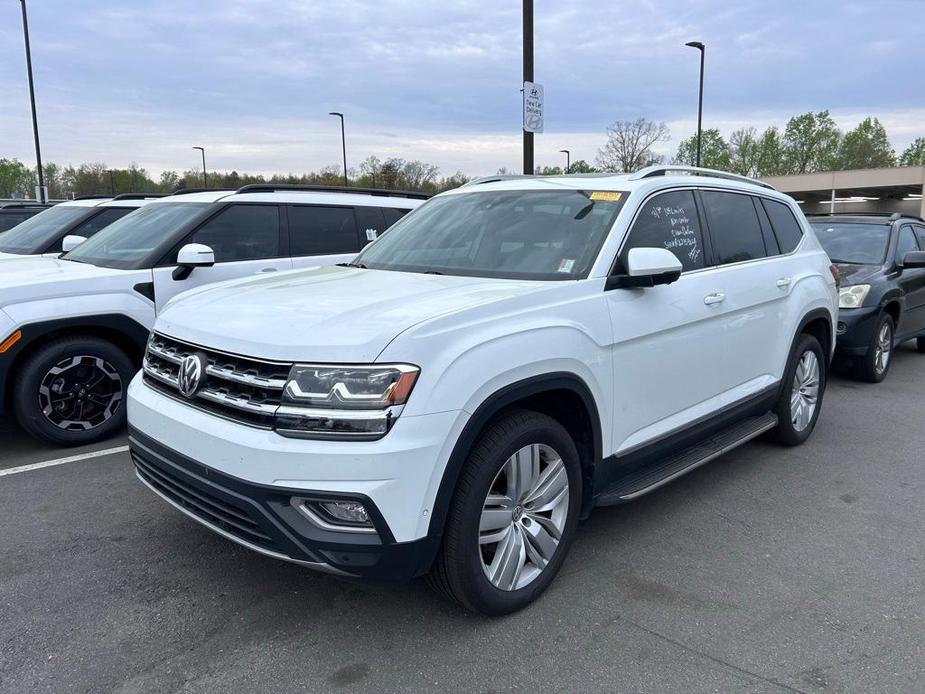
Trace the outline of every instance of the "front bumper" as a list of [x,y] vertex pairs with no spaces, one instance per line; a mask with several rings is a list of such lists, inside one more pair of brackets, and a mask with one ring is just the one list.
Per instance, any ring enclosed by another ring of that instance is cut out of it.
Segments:
[[840,309],[836,326],[837,337],[836,346],[837,353],[850,356],[864,356],[868,351],[873,341],[881,311],[879,306],[852,309]]
[[[138,477],[150,488],[175,507],[216,532],[262,554],[338,574],[381,580],[405,580],[427,572],[441,540],[428,534],[429,521],[444,465],[458,413],[401,418],[387,437],[375,442],[341,442],[288,439],[269,431],[231,422],[198,410],[150,388],[137,376],[128,391],[129,442]],[[377,532],[366,534],[324,529],[313,523],[290,501],[295,498],[322,500],[351,500],[363,503]]]

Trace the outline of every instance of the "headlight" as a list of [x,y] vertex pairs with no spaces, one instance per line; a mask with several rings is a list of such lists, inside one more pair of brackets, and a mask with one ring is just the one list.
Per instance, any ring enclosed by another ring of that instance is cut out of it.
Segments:
[[420,371],[417,367],[405,364],[392,364],[371,366],[315,365],[296,365],[291,369],[276,416],[276,429],[281,435],[300,438],[368,440],[380,438],[387,433],[399,415],[409,396]]
[[861,308],[870,290],[870,285],[863,284],[841,287],[839,290],[839,308],[849,309],[854,308]]

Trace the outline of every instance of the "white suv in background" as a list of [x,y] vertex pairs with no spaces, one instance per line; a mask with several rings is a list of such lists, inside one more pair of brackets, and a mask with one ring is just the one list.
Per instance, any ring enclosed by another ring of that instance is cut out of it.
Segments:
[[0,260],[19,260],[29,256],[56,257],[65,251],[71,250],[79,244],[114,222],[147,204],[165,196],[158,194],[128,193],[114,197],[88,196],[59,203],[28,219],[0,235]]
[[837,277],[794,200],[759,182],[707,170],[654,167],[629,175],[490,178],[438,195],[363,251],[350,266],[317,268],[276,277],[249,278],[185,294],[159,314],[142,369],[128,389],[129,439],[138,478],[169,503],[212,530],[260,553],[344,576],[401,579],[429,573],[434,585],[472,610],[498,615],[523,607],[544,591],[562,564],[579,522],[593,507],[632,500],[767,431],[790,446],[807,440],[819,416],[837,315]]
[[[224,280],[257,275],[264,279],[291,269],[349,261],[367,243],[428,196],[414,193],[268,184],[246,186],[238,191],[192,192],[159,199],[112,224],[59,259],[33,258],[0,262],[0,412],[11,407],[23,427],[34,436],[63,445],[78,445],[101,439],[117,431],[125,422],[124,391],[140,364],[146,340],[157,313],[178,293]],[[244,312],[236,318],[245,323],[249,318]]]

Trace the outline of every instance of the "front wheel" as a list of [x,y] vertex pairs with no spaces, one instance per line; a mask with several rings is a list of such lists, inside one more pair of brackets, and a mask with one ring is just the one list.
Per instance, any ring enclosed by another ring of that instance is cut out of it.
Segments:
[[892,316],[885,313],[881,317],[876,328],[872,342],[865,356],[858,360],[856,365],[857,375],[862,380],[873,383],[878,383],[884,380],[889,370],[894,346],[894,336],[895,326]]
[[43,346],[25,360],[14,386],[13,403],[18,421],[26,431],[37,438],[59,445],[70,446],[92,443],[116,433],[125,423],[125,390],[136,369],[127,355],[115,345],[99,338],[88,336],[62,338]]
[[490,425],[480,438],[465,463],[447,519],[442,546],[430,575],[430,583],[447,596],[471,610],[490,615],[509,614],[528,605],[546,589],[563,563],[577,525],[581,499],[581,468],[576,446],[567,431],[555,419],[536,412],[520,410],[505,415]]
[[781,391],[775,411],[778,417],[778,424],[774,432],[778,441],[787,445],[799,445],[807,440],[815,427],[819,415],[827,377],[826,368],[827,362],[821,345],[813,335],[801,334],[798,339],[789,359],[784,375]]

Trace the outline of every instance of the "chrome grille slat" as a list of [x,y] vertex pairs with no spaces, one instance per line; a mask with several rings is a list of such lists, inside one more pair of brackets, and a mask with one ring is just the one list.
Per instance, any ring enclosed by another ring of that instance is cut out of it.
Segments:
[[[186,343],[155,333],[150,337],[143,365],[144,377],[160,390],[195,407],[234,421],[260,427],[272,427],[273,418],[279,406],[291,364],[264,361],[225,353]],[[184,358],[194,353],[203,354],[206,361],[202,384],[193,397],[186,398],[180,394],[178,380],[179,367]]]

